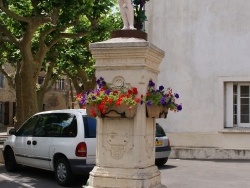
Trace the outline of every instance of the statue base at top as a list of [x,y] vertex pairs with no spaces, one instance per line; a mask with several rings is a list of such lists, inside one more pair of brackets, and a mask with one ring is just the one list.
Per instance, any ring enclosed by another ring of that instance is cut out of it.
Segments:
[[143,39],[147,41],[147,33],[143,32],[144,31],[134,30],[114,30],[116,31],[112,31],[111,34],[111,38],[136,38]]

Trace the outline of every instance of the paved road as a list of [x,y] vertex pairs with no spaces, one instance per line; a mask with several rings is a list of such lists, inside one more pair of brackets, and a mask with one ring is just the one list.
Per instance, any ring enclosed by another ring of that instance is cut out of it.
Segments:
[[[167,188],[250,188],[250,160],[246,161],[238,160],[217,160],[213,161],[211,160],[207,161],[195,160],[183,160],[169,159],[169,160],[164,167],[160,168],[161,174],[161,180],[162,184],[167,186]],[[25,168],[18,173],[7,173],[2,164],[0,164],[0,187],[3,188],[48,188],[59,188],[54,179],[53,173],[41,170],[30,168]],[[81,188],[85,181],[84,178],[79,178],[72,187]]]
[[160,169],[161,173],[161,182],[169,188],[250,188],[250,160],[213,160],[182,160],[170,159],[164,167]]

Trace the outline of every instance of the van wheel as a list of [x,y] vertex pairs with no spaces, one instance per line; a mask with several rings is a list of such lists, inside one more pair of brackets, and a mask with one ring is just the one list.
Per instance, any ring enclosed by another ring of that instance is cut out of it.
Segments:
[[60,158],[56,161],[55,166],[55,172],[54,170],[56,180],[58,184],[62,186],[66,186],[70,184],[72,182],[73,176],[68,160],[64,158]]
[[155,161],[155,165],[159,166],[163,166],[168,160],[168,158],[159,158],[161,159],[156,159]]
[[12,149],[8,148],[5,152],[4,155],[5,167],[7,171],[12,172],[16,172],[18,170],[18,166],[15,159],[14,153]]

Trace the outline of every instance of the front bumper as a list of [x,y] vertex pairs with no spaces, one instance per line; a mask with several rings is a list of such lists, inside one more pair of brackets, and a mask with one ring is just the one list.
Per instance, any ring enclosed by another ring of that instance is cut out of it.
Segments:
[[156,150],[155,154],[155,158],[157,159],[164,158],[168,158],[170,154],[171,150],[171,147],[167,146],[168,147],[156,147],[155,152]]

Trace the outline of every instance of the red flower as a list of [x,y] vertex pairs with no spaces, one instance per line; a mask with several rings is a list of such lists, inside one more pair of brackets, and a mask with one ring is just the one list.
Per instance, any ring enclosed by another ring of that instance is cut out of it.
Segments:
[[100,104],[102,105],[98,105],[98,110],[102,113],[106,112],[105,111],[105,107],[104,104]]
[[81,98],[82,97],[82,93],[78,93],[80,94],[77,94],[77,98]]
[[136,87],[131,88],[133,89],[133,93],[134,95],[138,94],[138,91]]
[[131,97],[131,94],[127,94],[126,97],[129,98]]
[[94,117],[98,116],[97,115],[94,108],[92,108],[91,111],[91,115]]
[[109,104],[112,104],[113,102],[113,100],[109,98],[108,101]]
[[140,102],[140,98],[135,98],[135,102],[138,103]]
[[117,100],[116,103],[117,106],[120,106],[121,104],[121,100]]
[[120,94],[119,98],[121,98],[121,99],[127,96],[124,94]]

